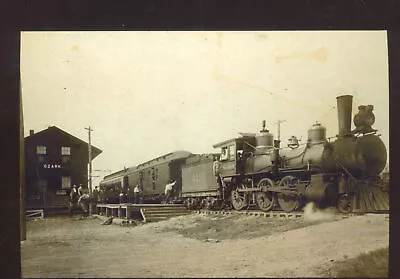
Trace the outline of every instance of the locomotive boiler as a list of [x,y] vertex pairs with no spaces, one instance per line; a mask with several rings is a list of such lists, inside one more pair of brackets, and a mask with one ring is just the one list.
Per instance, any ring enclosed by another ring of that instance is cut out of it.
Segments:
[[280,147],[280,142],[274,139],[272,134],[265,127],[265,121],[259,134],[244,134],[240,137],[214,145],[215,148],[221,148],[221,156],[219,161],[215,162],[214,173],[219,179],[222,188],[229,189],[230,202],[235,209],[239,210],[254,204],[264,211],[277,207],[289,212],[297,209],[307,201],[317,202],[321,206],[327,206],[336,205],[342,213],[358,209],[362,211],[387,207],[388,196],[380,190],[378,176],[386,165],[387,155],[386,147],[378,135],[376,130],[371,127],[374,123],[375,118],[372,105],[358,107],[359,111],[354,117],[355,130],[351,130],[352,95],[337,96],[339,132],[337,136],[332,138],[326,138],[326,128],[319,123],[315,123],[308,131],[307,143],[302,144],[293,136],[286,147]]

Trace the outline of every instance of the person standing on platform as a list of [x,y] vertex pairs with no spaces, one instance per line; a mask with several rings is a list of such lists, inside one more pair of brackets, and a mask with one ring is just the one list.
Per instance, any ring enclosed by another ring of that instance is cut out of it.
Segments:
[[127,194],[128,203],[134,203],[134,188],[130,187],[128,187]]
[[145,203],[144,202],[144,194],[143,185],[139,184],[139,202],[138,200],[139,204]]
[[92,193],[92,199],[91,197],[92,203],[92,212],[97,212],[97,204],[99,201],[99,194],[100,194],[98,189],[98,185],[97,187],[96,185]]
[[95,204],[96,202],[96,205],[99,201],[99,193],[100,195],[99,191],[98,186],[95,186],[95,188],[92,193],[93,197],[93,200]]
[[103,188],[102,187],[99,191],[99,197],[98,195],[99,199],[100,204],[101,203],[105,203],[105,192]]
[[122,188],[119,195],[119,201],[120,205],[122,203],[124,203],[124,194]]
[[139,203],[140,190],[140,186],[138,183],[134,189],[134,203],[137,204]]
[[170,184],[169,182],[165,187],[165,196],[166,198],[165,203],[169,203],[170,198],[173,192],[174,187],[176,183],[176,181],[170,180]]

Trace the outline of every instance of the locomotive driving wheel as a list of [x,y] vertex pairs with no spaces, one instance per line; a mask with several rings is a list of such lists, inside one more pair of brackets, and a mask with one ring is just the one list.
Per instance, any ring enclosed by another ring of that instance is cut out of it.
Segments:
[[[286,212],[291,212],[295,210],[299,207],[300,204],[298,196],[294,194],[278,193],[277,198],[279,204],[282,210]],[[280,181],[279,186],[280,186],[286,190],[292,188],[290,187],[298,183],[298,179],[296,177],[292,176],[286,176]]]
[[242,184],[232,191],[231,195],[231,199],[232,205],[235,210],[240,210],[247,206],[248,204],[247,198],[247,194],[244,192],[240,192],[237,190],[241,189],[245,189],[246,187]]
[[[256,195],[256,202],[259,209],[263,211],[270,211],[273,207],[275,203],[276,197],[274,193],[270,192],[266,191],[268,192],[257,192]],[[262,178],[264,179],[260,180],[257,186],[260,187],[264,186],[268,187],[266,188],[274,186],[274,184],[272,180],[267,178]]]

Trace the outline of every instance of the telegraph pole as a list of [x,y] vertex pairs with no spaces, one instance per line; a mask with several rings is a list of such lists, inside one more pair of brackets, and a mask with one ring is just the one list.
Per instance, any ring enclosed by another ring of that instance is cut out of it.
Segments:
[[89,168],[89,173],[88,177],[89,179],[89,183],[88,187],[90,199],[89,208],[89,215],[92,215],[92,201],[91,203],[92,197],[92,159],[91,136],[91,132],[93,131],[89,125],[89,127],[84,129],[88,130],[88,139],[89,137],[88,146],[88,150]]

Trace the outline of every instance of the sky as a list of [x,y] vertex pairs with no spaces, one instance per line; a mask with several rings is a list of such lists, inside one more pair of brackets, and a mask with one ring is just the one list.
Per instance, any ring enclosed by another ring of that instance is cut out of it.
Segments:
[[327,136],[334,136],[338,133],[336,97],[347,94],[353,95],[353,116],[358,110],[358,105],[374,105],[375,123],[373,127],[378,130],[389,151],[389,97],[387,31],[318,31],[218,32],[124,31],[114,32],[89,31],[85,32],[21,32],[21,78],[25,136],[29,135],[29,130],[40,131],[54,125],[83,140],[88,142],[88,132],[85,127],[92,126],[92,144],[104,151],[93,161],[94,175],[99,176],[93,180],[94,186],[105,175],[176,150],[185,150],[195,153],[205,153],[216,152],[211,145],[239,136],[239,132],[257,133],[262,127],[262,120],[266,120],[267,128],[277,137],[277,120],[286,120],[281,125],[281,135],[282,145],[286,145],[288,137],[294,135],[306,142],[308,129],[317,121],[327,128]]

